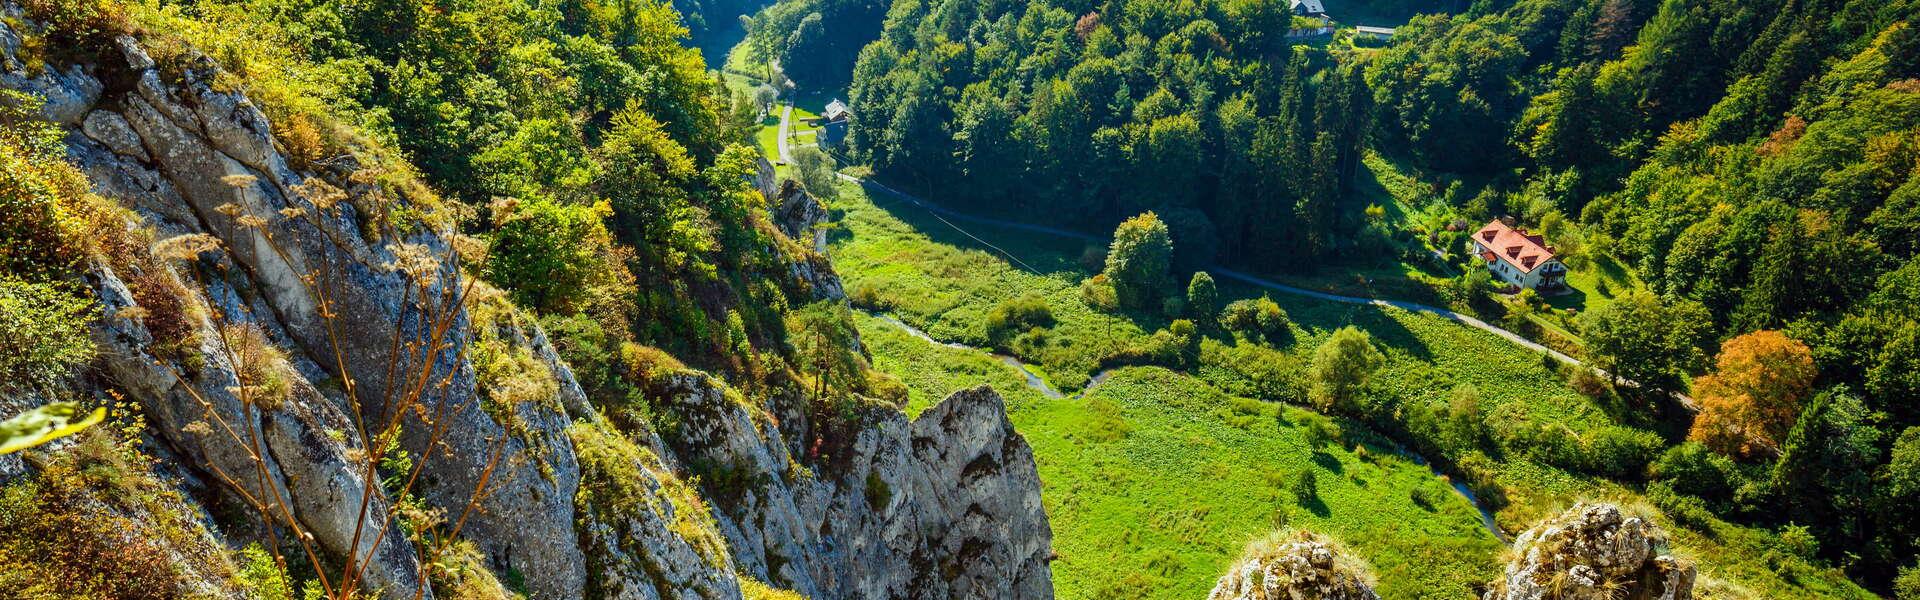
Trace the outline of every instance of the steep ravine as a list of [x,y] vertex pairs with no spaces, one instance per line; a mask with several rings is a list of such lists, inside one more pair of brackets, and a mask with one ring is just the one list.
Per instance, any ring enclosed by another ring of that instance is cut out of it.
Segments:
[[[655,378],[656,402],[678,417],[674,427],[617,432],[596,410],[530,317],[484,294],[439,310],[420,300],[471,288],[464,272],[442,261],[453,238],[422,224],[397,229],[379,221],[397,199],[359,176],[359,162],[346,155],[319,168],[296,168],[267,118],[238,87],[213,84],[220,66],[198,53],[156,62],[136,38],[121,35],[87,62],[30,68],[20,54],[25,37],[39,34],[11,5],[0,31],[0,86],[44,97],[43,117],[66,127],[68,152],[99,194],[129,208],[130,226],[160,240],[199,234],[219,243],[179,259],[151,258],[152,248],[135,240],[140,260],[98,260],[86,278],[102,309],[93,335],[102,349],[97,386],[122,394],[145,412],[154,443],[192,502],[234,506],[234,489],[214,483],[217,473],[253,472],[247,449],[227,437],[200,435],[211,415],[264,442],[264,488],[243,482],[250,496],[281,498],[327,554],[372,562],[365,581],[388,598],[414,597],[420,559],[396,528],[384,536],[354,519],[363,492],[382,513],[393,500],[353,469],[360,421],[379,422],[404,387],[388,375],[388,364],[415,364],[437,381],[421,401],[436,426],[407,426],[399,444],[426,462],[419,493],[431,505],[458,515],[482,480],[487,490],[463,531],[491,571],[520,579],[535,598],[738,598],[743,575],[816,598],[1051,598],[1050,539],[1031,452],[1006,419],[1004,402],[989,389],[964,390],[912,420],[895,410],[860,413],[851,442],[828,457],[803,447],[811,427],[794,392],[756,403],[701,372],[675,372]],[[237,371],[223,327],[254,327],[289,356],[287,400],[250,411],[236,394]],[[529,376],[554,383],[541,397],[511,399],[483,382],[468,349],[483,334],[532,359]],[[243,511],[227,510],[212,533],[232,549],[252,541],[260,526]],[[838,290],[830,264],[796,260],[790,273],[817,290]],[[439,323],[447,327],[437,349],[417,355],[393,348],[394,335],[424,336]],[[742,474],[736,487],[704,478],[699,500],[677,496],[696,468]],[[363,404],[348,402],[342,382],[356,386]],[[162,312],[185,325],[158,328]],[[711,510],[712,521],[685,514]]]

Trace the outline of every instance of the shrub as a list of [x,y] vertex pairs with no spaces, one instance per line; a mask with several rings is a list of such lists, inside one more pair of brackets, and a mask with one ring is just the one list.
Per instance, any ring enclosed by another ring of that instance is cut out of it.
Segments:
[[[129,502],[146,493],[148,485],[157,486],[144,472],[131,472],[117,464],[87,464],[96,461],[78,449],[61,454],[46,470],[0,489],[0,596],[20,598],[45,597],[159,599],[175,597],[174,565],[167,550],[156,543],[150,528],[174,523],[170,517],[144,523],[117,513],[99,499],[104,493]],[[122,489],[131,486],[133,494],[121,494]]]
[[1229,331],[1251,339],[1273,342],[1283,340],[1289,331],[1290,320],[1286,312],[1268,297],[1262,296],[1261,298],[1241,300],[1230,303],[1220,314],[1220,323]]
[[893,310],[895,306],[891,299],[885,297],[877,286],[870,282],[862,282],[854,287],[849,295],[850,302],[856,307],[867,310],[884,312]]
[[1168,318],[1178,318],[1183,316],[1186,311],[1186,302],[1184,298],[1179,296],[1169,296],[1162,299],[1161,304],[1162,315]]
[[46,24],[49,32],[56,42],[54,47],[78,50],[103,47],[114,35],[131,32],[132,28],[122,4],[111,0],[25,0],[21,4],[29,16]]
[[908,402],[909,389],[901,380],[893,375],[876,370],[869,370],[867,374],[867,379],[864,387],[868,395],[887,402],[896,407],[904,407]]
[[1218,293],[1216,284],[1211,276],[1202,270],[1194,273],[1187,288],[1186,309],[1197,318],[1205,321],[1215,317],[1218,306]]
[[490,240],[489,259],[483,271],[489,281],[511,292],[516,304],[542,312],[571,312],[580,309],[591,284],[616,270],[605,264],[612,255],[612,236],[604,221],[613,213],[609,204],[565,205],[545,200],[521,201],[508,199],[496,202],[492,207],[494,231]]
[[1083,299],[1089,306],[1097,310],[1108,312],[1112,312],[1120,308],[1114,288],[1106,275],[1102,273],[1082,281],[1080,288]]
[[1568,379],[1568,386],[1577,393],[1588,398],[1597,399],[1606,397],[1611,389],[1611,385],[1602,377],[1591,369],[1583,367],[1574,367],[1572,375]]
[[986,318],[986,330],[987,338],[997,344],[1002,343],[1011,336],[1035,327],[1051,327],[1055,321],[1046,299],[1037,293],[1028,293],[1002,301],[989,311]]
[[268,339],[264,330],[253,324],[223,324],[221,328],[223,340],[232,356],[239,380],[247,394],[247,399],[270,409],[282,404],[291,395],[291,379],[294,375],[286,354]]
[[93,355],[94,347],[86,328],[92,302],[61,292],[50,285],[0,280],[0,385],[8,384],[40,387],[51,386]]
[[0,90],[0,272],[32,281],[45,281],[66,276],[86,255],[91,233],[81,211],[87,188],[86,178],[65,161],[60,129],[38,120],[39,98],[16,92]]
[[1591,432],[1583,442],[1584,465],[1587,472],[1622,479],[1637,479],[1644,476],[1647,466],[1660,452],[1664,445],[1658,435],[1647,431],[1617,426],[1607,426]]
[[239,552],[239,567],[236,577],[243,588],[249,593],[250,597],[262,600],[294,600],[292,584],[281,569],[276,565],[273,557],[258,544],[254,543],[247,546]]
[[1818,556],[1819,541],[1807,526],[1799,525],[1790,523],[1782,528],[1779,533],[1776,542],[1779,549],[1791,555],[1807,561],[1813,561]]
[[1371,338],[1365,331],[1349,326],[1337,331],[1315,351],[1309,377],[1312,385],[1309,395],[1311,400],[1323,409],[1341,408],[1351,411],[1356,409],[1355,402],[1374,372],[1385,364],[1385,356],[1374,347]]
[[658,348],[631,343],[621,345],[619,353],[619,366],[623,375],[632,383],[643,384],[656,377],[687,368],[682,362]]
[[890,485],[880,477],[877,471],[870,471],[866,478],[865,497],[870,508],[875,511],[879,511],[885,508],[891,501],[893,494]]
[[1678,525],[1699,531],[1708,531],[1712,522],[1712,514],[1701,499],[1693,496],[1677,493],[1662,482],[1654,482],[1647,487],[1647,499],[1664,513]]
[[1897,600],[1920,600],[1920,565],[1902,567],[1894,584],[1894,595]]
[[1715,453],[1699,443],[1687,442],[1668,449],[1649,467],[1649,475],[1654,481],[1670,486],[1675,492],[1713,499],[1725,499],[1728,490],[1737,483],[1735,466],[1730,459]]

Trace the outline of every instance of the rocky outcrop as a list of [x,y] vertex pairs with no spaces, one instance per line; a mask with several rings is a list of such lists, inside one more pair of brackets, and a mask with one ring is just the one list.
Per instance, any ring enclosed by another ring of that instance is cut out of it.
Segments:
[[717,383],[694,374],[680,374],[665,381],[666,409],[679,416],[677,427],[660,433],[667,443],[702,476],[738,566],[743,572],[818,600],[841,598],[1051,598],[1051,533],[1038,495],[1039,481],[1030,448],[1006,419],[1003,399],[986,386],[958,392],[910,422],[899,411],[882,407],[863,409],[852,424],[805,423],[805,414],[788,410],[776,421],[764,409],[744,404]]
[[1220,579],[1208,596],[1208,600],[1379,600],[1370,585],[1366,569],[1329,540],[1304,532],[1277,535],[1251,545],[1245,555]]
[[[375,521],[360,518],[363,493],[372,497],[367,513],[384,514],[388,500],[352,467],[358,448],[355,422],[382,422],[405,395],[404,373],[433,373],[421,404],[439,428],[409,422],[402,430],[401,446],[428,465],[414,491],[449,514],[460,514],[485,477],[488,484],[463,531],[480,543],[496,569],[525,573],[529,587],[545,597],[577,597],[585,581],[584,561],[572,534],[577,467],[565,437],[566,416],[537,401],[514,407],[512,429],[482,409],[490,392],[479,388],[463,347],[467,339],[464,311],[430,301],[461,286],[459,273],[442,265],[409,272],[410,257],[443,255],[448,240],[419,226],[412,235],[364,235],[374,190],[334,173],[297,172],[282,153],[265,116],[245,97],[210,84],[219,68],[203,56],[186,56],[184,71],[163,73],[132,36],[115,40],[120,63],[47,69],[61,77],[0,76],[0,82],[49,98],[73,99],[46,116],[78,125],[67,138],[70,153],[101,194],[132,208],[162,238],[194,233],[219,242],[176,263],[163,259],[123,272],[102,263],[90,277],[104,310],[98,333],[110,381],[146,408],[159,437],[214,480],[230,480],[252,497],[287,506],[324,550],[370,562],[366,583],[399,598],[420,587],[417,561],[396,527],[381,535]],[[287,401],[267,404],[241,397],[222,326],[255,326],[295,356]],[[123,279],[131,274],[183,304],[166,311],[188,323],[177,339],[157,339],[150,326],[161,308],[141,305]],[[332,206],[305,191],[314,180],[339,189],[345,201]],[[429,335],[442,335],[438,352],[412,352],[392,340],[425,341]],[[349,380],[358,392],[351,401],[336,383],[329,394],[311,382]],[[501,461],[488,465],[494,443],[501,444]],[[127,81],[123,86],[103,86],[99,77]],[[428,333],[439,323],[451,323],[445,334]],[[20,34],[7,28],[0,40],[17,40]]]
[[[817,598],[1050,598],[1050,538],[1031,452],[1008,422],[1001,399],[987,388],[958,393],[914,422],[887,405],[864,406],[829,423],[810,423],[806,400],[787,392],[757,404],[697,371],[676,373],[659,384],[660,432],[615,430],[595,410],[532,318],[480,298],[446,259],[453,241],[430,222],[394,223],[396,204],[412,200],[373,181],[355,155],[332,157],[316,168],[288,157],[264,113],[230,87],[213,85],[219,66],[193,54],[156,62],[128,35],[92,54],[109,64],[53,65],[29,75],[15,54],[25,33],[10,19],[0,29],[0,86],[46,97],[42,116],[66,125],[69,153],[100,194],[129,208],[135,234],[121,241],[141,259],[102,258],[86,276],[102,308],[93,337],[103,347],[100,376],[146,412],[159,448],[194,497],[233,508],[247,496],[285,507],[333,562],[350,555],[369,565],[364,583],[387,598],[411,597],[425,586],[413,545],[396,528],[381,530],[360,517],[363,497],[369,514],[384,514],[398,502],[361,468],[363,424],[405,419],[399,445],[424,468],[412,493],[447,516],[465,516],[461,537],[474,541],[483,567],[521,579],[535,598],[735,598],[741,573]],[[792,274],[817,298],[843,298],[837,275],[818,249],[825,209],[797,188],[775,219],[815,248],[790,262]],[[284,397],[264,403],[241,383],[235,327],[284,352]],[[516,387],[475,356],[483,342],[537,384]],[[156,257],[154,240],[203,240]],[[256,521],[226,528],[231,533],[264,530]],[[226,510],[224,519],[247,518],[249,510]]]
[[807,286],[811,297],[820,300],[844,300],[846,296],[842,282],[826,257],[826,231],[822,226],[832,218],[825,207],[796,181],[788,179],[781,182],[776,193],[768,196],[773,205],[772,216],[776,227],[789,238],[807,247],[808,251],[790,263],[790,273],[793,278]]
[[1483,597],[1488,600],[1683,600],[1691,598],[1696,573],[1693,565],[1671,555],[1665,531],[1641,518],[1624,515],[1617,505],[1583,503],[1524,532],[1516,539],[1513,549],[1515,558],[1507,565],[1504,576]]

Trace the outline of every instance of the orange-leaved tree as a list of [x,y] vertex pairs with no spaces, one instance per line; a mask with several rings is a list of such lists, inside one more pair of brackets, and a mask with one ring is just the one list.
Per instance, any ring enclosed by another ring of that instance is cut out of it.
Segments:
[[1760,452],[1773,453],[1791,429],[1801,410],[1802,401],[1810,394],[1817,373],[1808,346],[1775,330],[1760,330],[1725,341],[1717,358],[1715,372],[1696,381],[1700,408],[1689,437],[1721,453],[1734,456],[1752,456]]

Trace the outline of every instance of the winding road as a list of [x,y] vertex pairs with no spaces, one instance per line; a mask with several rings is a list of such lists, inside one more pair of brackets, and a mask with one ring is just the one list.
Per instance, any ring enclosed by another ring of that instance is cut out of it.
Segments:
[[[1589,368],[1602,377],[1613,378],[1607,371],[1587,365],[1575,358],[1470,315],[1439,307],[1407,301],[1339,295],[1292,286],[1215,264],[1204,269],[1213,274],[1264,289],[1338,303],[1398,308],[1406,311],[1433,314],[1491,333],[1532,352],[1545,354],[1565,364]],[[1009,260],[1037,274],[1045,275],[1017,257],[956,225],[954,220],[1096,243],[1108,242],[1105,238],[1062,228],[975,215],[955,211],[875,181],[837,173],[838,177],[926,211],[967,237],[998,252]],[[791,163],[791,153],[788,142],[792,107],[790,103],[783,107],[779,128],[778,150],[782,161]],[[1671,395],[1690,411],[1699,411],[1696,402],[1685,394],[1676,392]],[[1622,384],[1638,387],[1634,381],[1618,379]]]

